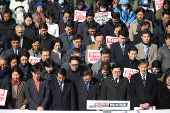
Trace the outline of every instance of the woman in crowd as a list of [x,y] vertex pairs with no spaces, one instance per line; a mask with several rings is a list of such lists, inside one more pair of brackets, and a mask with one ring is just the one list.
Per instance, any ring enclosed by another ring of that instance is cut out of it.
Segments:
[[51,12],[47,12],[46,11],[45,16],[46,23],[48,27],[48,32],[49,34],[54,36],[57,37],[59,36],[59,28],[58,24],[54,23],[52,23],[53,15]]
[[130,5],[128,0],[120,0],[119,3],[119,5],[114,7],[115,8],[114,12],[119,12],[120,14],[120,20],[124,22],[126,24],[127,28],[129,28],[132,21],[133,22],[135,20],[136,16],[134,12],[133,13],[133,9],[131,5],[131,3]]
[[61,39],[59,38],[54,38],[52,42],[51,41],[51,46],[52,50],[51,53],[51,57],[54,61],[54,62],[58,64],[59,67],[64,63],[66,58],[64,57],[66,57],[64,52],[62,51],[61,50],[62,46],[63,48],[63,43]]
[[16,109],[25,110],[26,107],[28,103],[26,99],[25,98],[25,82],[21,80],[23,76],[22,70],[17,66],[13,66],[15,67],[12,67],[10,75],[12,76],[11,79],[10,87],[11,93],[9,101],[9,106],[8,104],[9,109],[13,109],[11,108]]
[[28,51],[24,50],[21,52],[20,51],[19,57],[20,61],[19,66],[21,69],[24,75],[23,79],[22,80],[26,81],[27,80],[31,78],[32,78],[31,71],[31,64],[29,63],[29,59],[30,55]]
[[41,41],[39,37],[35,37],[33,38],[31,44],[32,42],[32,49],[31,49],[28,51],[30,55],[31,56],[36,57],[40,57],[40,45]]
[[32,17],[32,15],[33,14],[29,13],[25,15],[24,19],[24,23],[22,24],[25,28],[24,32],[24,36],[28,37],[26,38],[32,39],[33,37],[37,35],[38,28],[34,25]]
[[8,64],[10,67],[11,68],[15,66],[18,66],[20,62],[18,55],[14,54],[11,54],[8,58],[7,60]]
[[33,19],[33,23],[34,21],[37,27],[39,26],[39,23],[45,23],[44,10],[43,11],[44,7],[44,6],[42,2],[40,0],[36,5],[36,10],[35,14],[32,15]]
[[163,81],[158,81],[158,94],[157,95],[159,103],[159,108],[162,109],[169,109],[170,107],[170,71],[168,68],[163,78]]
[[53,69],[54,69],[54,65],[55,65],[54,61],[50,58],[49,58],[45,60],[43,65],[45,69],[42,71],[41,79],[42,78],[48,80],[53,80],[55,76],[55,73]]

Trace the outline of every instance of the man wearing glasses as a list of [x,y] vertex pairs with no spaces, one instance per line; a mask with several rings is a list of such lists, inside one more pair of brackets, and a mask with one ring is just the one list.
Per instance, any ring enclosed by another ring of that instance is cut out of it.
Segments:
[[122,69],[120,64],[118,63],[116,63],[112,65],[112,70],[111,68],[112,74],[114,76],[110,76],[105,79],[102,85],[101,92],[101,100],[130,100],[130,96],[129,93],[130,95],[129,87],[129,83],[128,79],[122,76],[120,76],[121,74],[121,69]]

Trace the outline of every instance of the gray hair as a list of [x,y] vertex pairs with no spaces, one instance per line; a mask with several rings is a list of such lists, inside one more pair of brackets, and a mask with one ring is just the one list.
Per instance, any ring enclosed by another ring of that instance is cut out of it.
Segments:
[[7,60],[5,56],[0,56],[0,60]]
[[18,28],[23,28],[24,31],[25,29],[26,28],[22,25],[18,25],[15,27],[15,31],[17,31]]

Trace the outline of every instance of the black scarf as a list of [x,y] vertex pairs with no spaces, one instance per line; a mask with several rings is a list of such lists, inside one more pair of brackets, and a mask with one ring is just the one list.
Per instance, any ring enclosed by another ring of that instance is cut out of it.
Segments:
[[136,33],[137,31],[139,33],[141,29],[140,27],[142,22],[145,20],[143,19],[141,20],[137,19],[137,23],[138,22]]

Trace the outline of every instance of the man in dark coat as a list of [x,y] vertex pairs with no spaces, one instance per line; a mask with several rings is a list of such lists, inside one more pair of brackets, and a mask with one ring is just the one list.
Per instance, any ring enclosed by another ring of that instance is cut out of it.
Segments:
[[[143,21],[141,24],[141,28],[140,26],[141,29],[139,33],[134,36],[134,39],[132,43],[134,44],[132,45],[134,45],[138,44],[142,42],[141,35],[142,37],[142,33],[141,32],[145,29],[149,29],[150,27],[150,23],[147,21]],[[158,42],[158,38],[155,34],[151,33],[151,37],[150,42],[157,45],[158,46],[159,45]]]
[[100,92],[99,85],[100,87],[99,82],[99,80],[95,78],[92,77],[92,70],[88,68],[83,70],[81,76],[83,77],[81,77],[75,81],[77,94],[78,94],[78,110],[84,110],[82,111],[86,110],[86,101],[89,100],[93,100],[100,99]]
[[140,108],[145,109],[149,106],[154,106],[154,102],[156,98],[157,92],[157,86],[156,82],[157,82],[156,78],[157,77],[147,71],[148,69],[148,61],[146,59],[142,59],[138,61],[138,64],[139,72],[131,76],[130,83],[130,94],[132,101],[132,110],[135,107],[142,107]]
[[48,28],[47,24],[45,23],[41,23],[40,22],[39,27],[40,34],[37,35],[37,38],[38,36],[41,40],[40,48],[42,49],[43,48],[47,48],[51,50],[51,43],[54,37],[54,36],[51,35],[47,32]]
[[32,78],[27,81],[26,80],[25,87],[25,95],[27,100],[29,104],[29,108],[27,109],[32,110],[36,110],[40,111],[47,110],[48,103],[50,98],[50,86],[48,81],[44,79],[40,79],[41,75],[42,69],[41,65],[37,64],[36,64],[31,67],[31,72],[33,76],[33,78]]
[[122,30],[118,32],[118,42],[111,44],[111,49],[110,47],[111,53],[111,62],[119,62],[119,63],[123,60],[127,58],[128,58],[128,50],[131,46],[131,43],[126,42],[128,36],[128,32],[126,28],[122,29]]
[[130,100],[130,96],[129,93],[130,95],[129,86],[129,80],[126,78],[122,76],[120,76],[121,74],[121,65],[118,63],[116,63],[112,65],[112,76],[107,77],[102,84],[101,93],[101,99],[104,100]]
[[4,56],[2,55],[4,55],[6,50],[9,48],[9,44],[7,39],[5,35],[0,34],[0,55]]
[[40,1],[42,2],[44,6],[43,10],[45,11],[49,8],[50,4],[48,0],[33,0],[29,3],[29,8],[28,13],[34,14],[36,11],[36,4]]
[[8,40],[8,42],[13,34],[14,34],[15,30],[16,22],[12,17],[12,11],[10,9],[6,9],[3,14],[3,18],[1,22],[0,20],[0,34],[1,34],[5,35]]
[[75,87],[74,82],[66,78],[65,79],[66,74],[66,70],[62,68],[60,68],[57,73],[55,78],[51,81],[50,82],[51,91],[52,99],[52,110],[63,110],[65,111],[76,110],[76,100]]

